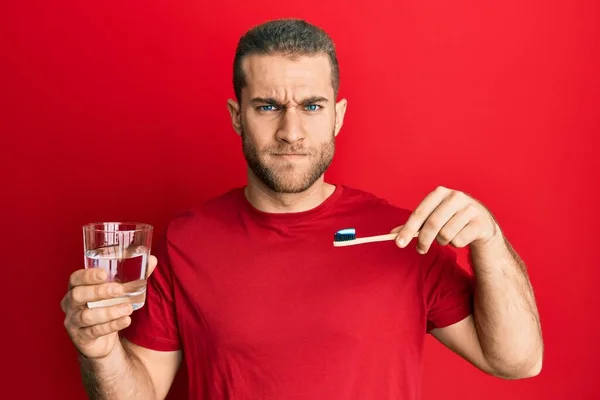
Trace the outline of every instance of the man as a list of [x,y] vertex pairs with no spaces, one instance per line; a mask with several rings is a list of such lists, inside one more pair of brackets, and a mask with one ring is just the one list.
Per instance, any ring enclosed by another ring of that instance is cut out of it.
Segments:
[[[323,176],[334,156],[335,138],[341,130],[347,101],[335,101],[340,77],[333,42],[321,29],[299,20],[278,20],[257,26],[240,39],[234,63],[234,84],[237,101],[227,102],[234,129],[240,135],[248,168],[248,184],[209,201],[173,220],[150,266],[146,306],[134,314],[129,304],[89,309],[85,303],[121,294],[120,284],[106,283],[104,272],[92,269],[75,271],[70,278],[70,289],[62,301],[66,328],[81,355],[83,379],[91,398],[146,399],[165,398],[183,357],[187,363],[190,397],[201,399],[420,399],[420,364],[426,332],[486,373],[509,379],[530,377],[540,373],[543,345],[534,296],[523,263],[510,246],[492,215],[482,204],[460,192],[441,187],[431,192],[411,214],[361,190],[326,183]],[[337,248],[331,245],[334,231],[353,226],[361,237],[385,233],[395,226],[396,241]],[[474,278],[460,269],[448,245],[470,247]]]

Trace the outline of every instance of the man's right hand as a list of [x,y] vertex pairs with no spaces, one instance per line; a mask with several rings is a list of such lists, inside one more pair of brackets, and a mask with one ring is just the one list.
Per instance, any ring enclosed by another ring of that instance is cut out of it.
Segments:
[[[86,303],[119,297],[122,293],[123,289],[119,283],[106,282],[107,276],[106,272],[98,268],[76,270],[70,277],[68,291],[61,301],[61,307],[65,314],[64,325],[77,349],[86,357],[92,359],[102,358],[110,354],[119,342],[118,332],[130,325],[133,309],[130,303],[119,304],[105,307],[89,308]],[[157,261],[154,256],[149,256],[148,278],[156,266]]]

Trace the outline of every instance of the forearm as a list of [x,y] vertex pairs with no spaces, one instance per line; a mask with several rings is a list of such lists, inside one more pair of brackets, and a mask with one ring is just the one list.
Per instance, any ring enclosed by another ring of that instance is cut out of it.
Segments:
[[156,398],[154,386],[146,368],[139,358],[118,343],[111,354],[100,360],[92,360],[80,356],[80,366],[83,383],[89,398],[97,400],[140,399],[148,400]]
[[523,376],[538,372],[541,367],[543,344],[537,308],[532,287],[528,278],[525,265],[498,228],[497,235],[484,245],[471,245],[471,259],[476,280],[474,304],[474,321],[482,351],[489,365],[499,374],[509,378]]

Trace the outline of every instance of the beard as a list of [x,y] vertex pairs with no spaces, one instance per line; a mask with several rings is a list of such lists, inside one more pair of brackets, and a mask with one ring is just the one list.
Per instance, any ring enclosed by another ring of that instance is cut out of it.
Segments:
[[[312,186],[325,172],[331,164],[335,151],[335,136],[333,131],[329,140],[315,148],[304,147],[301,143],[291,145],[283,143],[265,147],[259,150],[244,133],[242,128],[242,138],[243,152],[248,165],[257,178],[261,180],[269,189],[276,193],[288,194],[304,192]],[[278,162],[268,166],[267,160],[271,154],[307,154],[308,160],[308,166],[304,163],[300,164],[289,161]]]

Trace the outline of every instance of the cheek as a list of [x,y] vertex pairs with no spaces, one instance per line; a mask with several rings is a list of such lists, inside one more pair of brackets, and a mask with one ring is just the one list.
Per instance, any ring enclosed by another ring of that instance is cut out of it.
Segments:
[[277,122],[273,118],[255,117],[249,116],[243,119],[243,131],[245,136],[253,143],[259,146],[270,141],[271,141],[277,130]]
[[335,123],[335,116],[327,113],[322,113],[315,115],[308,115],[304,116],[303,120],[303,124],[307,133],[308,134],[320,137],[328,137],[333,130]]

